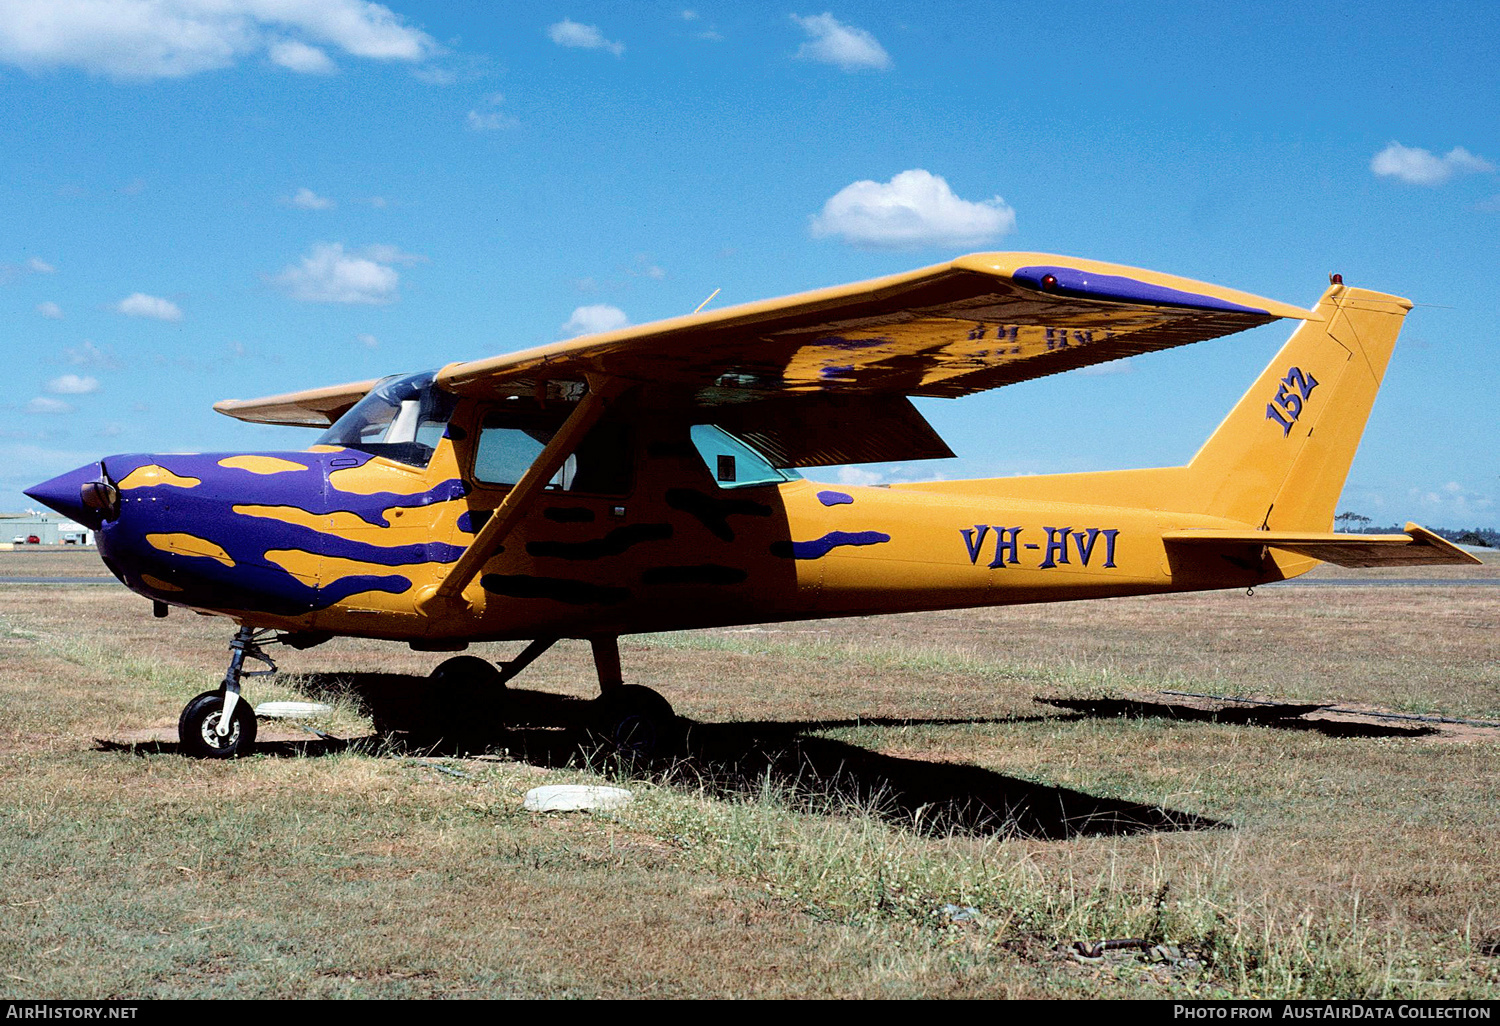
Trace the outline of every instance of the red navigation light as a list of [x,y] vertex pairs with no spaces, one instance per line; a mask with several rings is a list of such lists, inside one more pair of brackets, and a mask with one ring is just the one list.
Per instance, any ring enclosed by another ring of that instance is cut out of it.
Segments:
[[1054,289],[1058,286],[1058,281],[1055,275],[1048,273],[1041,278],[1041,285],[1044,290],[1049,290]]
[[1330,285],[1343,285],[1343,280],[1342,275],[1339,273],[1330,273],[1329,278]]

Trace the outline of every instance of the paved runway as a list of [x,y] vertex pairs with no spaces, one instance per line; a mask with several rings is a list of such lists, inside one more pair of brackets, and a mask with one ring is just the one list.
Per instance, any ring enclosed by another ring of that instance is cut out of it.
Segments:
[[1356,586],[1371,587],[1455,587],[1500,586],[1500,577],[1448,579],[1440,578],[1356,578],[1296,579],[1257,587],[1352,587]]
[[[1297,579],[1256,586],[1263,587],[1474,587],[1500,586],[1500,577],[1451,579],[1437,578],[1380,578],[1355,578]],[[68,577],[18,576],[0,576],[0,585],[18,585],[119,584],[111,576]]]
[[115,578],[108,576],[71,577],[15,576],[2,576],[0,580],[0,585],[11,584],[45,584],[49,585],[64,584],[118,584]]

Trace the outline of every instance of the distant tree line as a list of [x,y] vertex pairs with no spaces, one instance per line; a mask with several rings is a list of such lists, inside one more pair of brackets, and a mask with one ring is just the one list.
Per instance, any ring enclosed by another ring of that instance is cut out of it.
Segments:
[[[1500,530],[1493,528],[1458,528],[1428,527],[1434,533],[1454,543],[1500,548]],[[1370,518],[1350,510],[1337,515],[1334,519],[1336,529],[1349,533],[1388,534],[1398,534],[1404,532],[1404,525],[1375,526]]]

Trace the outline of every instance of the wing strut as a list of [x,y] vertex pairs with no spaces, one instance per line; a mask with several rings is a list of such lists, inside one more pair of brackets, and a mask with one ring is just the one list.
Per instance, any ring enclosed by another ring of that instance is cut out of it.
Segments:
[[562,466],[586,433],[600,418],[609,404],[625,390],[628,383],[616,377],[597,379],[590,376],[590,390],[520,479],[510,490],[463,554],[437,586],[418,600],[417,609],[429,617],[441,616],[460,601],[460,597],[487,561],[499,548],[515,526],[531,509],[547,484]]

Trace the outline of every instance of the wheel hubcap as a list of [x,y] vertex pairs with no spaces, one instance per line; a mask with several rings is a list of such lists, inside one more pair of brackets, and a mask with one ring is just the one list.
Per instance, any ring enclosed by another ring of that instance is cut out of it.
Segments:
[[222,737],[217,732],[217,727],[222,717],[222,711],[215,711],[203,719],[200,732],[205,744],[213,748],[218,749],[233,747],[240,737],[240,726],[237,720],[232,723],[228,734]]
[[655,725],[650,719],[639,715],[624,717],[617,725],[615,735],[617,747],[624,753],[637,754],[649,752],[656,744],[657,732]]

